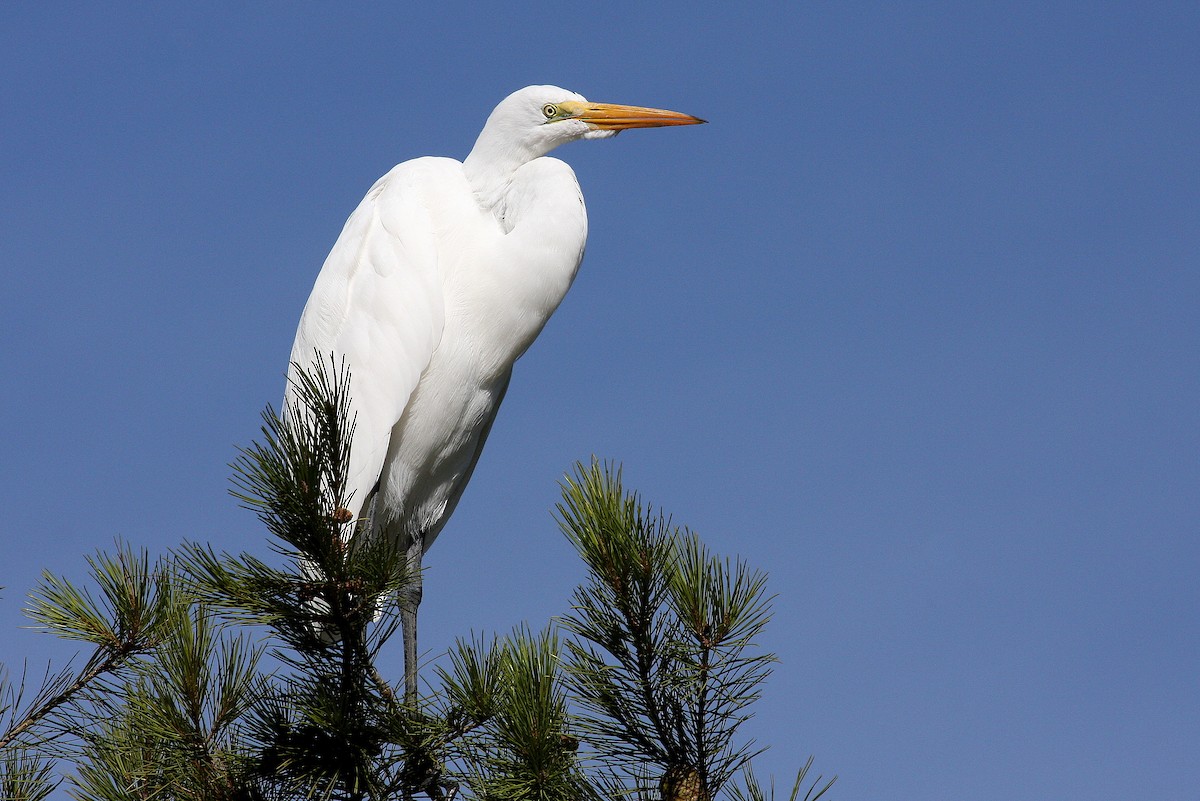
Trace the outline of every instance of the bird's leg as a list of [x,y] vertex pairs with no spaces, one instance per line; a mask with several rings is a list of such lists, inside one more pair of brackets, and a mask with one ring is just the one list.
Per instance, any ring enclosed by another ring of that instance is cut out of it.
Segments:
[[400,609],[404,650],[405,686],[405,702],[415,708],[418,694],[417,672],[418,662],[417,639],[417,610],[422,597],[422,576],[421,569],[424,536],[422,532],[412,538],[406,550],[407,581],[400,593]]

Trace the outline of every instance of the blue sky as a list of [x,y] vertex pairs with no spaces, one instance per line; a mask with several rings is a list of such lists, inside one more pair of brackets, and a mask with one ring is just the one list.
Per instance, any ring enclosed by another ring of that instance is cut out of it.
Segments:
[[489,445],[459,511],[429,555],[421,643],[432,658],[465,632],[503,630],[562,612],[582,570],[549,516],[563,471],[591,454],[624,462],[626,481],[724,551],[770,571],[776,617],[763,642],[781,657],[750,730],[770,750],[759,766],[782,780],[811,753],[842,799],[1196,798],[1200,737],[1200,322],[1200,9],[1191,3],[657,5],[617,4],[439,4],[436,12],[389,4],[4,5],[0,10],[0,261],[4,276],[0,449],[0,661],[65,659],[72,650],[18,627],[22,597],[43,568],[81,578],[84,555],[122,538],[160,553],[186,537],[265,554],[264,531],[227,496],[228,462],[256,435],[260,408],[279,401],[293,329],[321,262],[360,196],[392,164],[421,154],[464,156],[493,105],[526,83],[556,83],[598,100],[675,108],[712,121],[701,128],[640,131],[555,152],[574,166],[588,201],[592,235],[573,291],[519,367]]

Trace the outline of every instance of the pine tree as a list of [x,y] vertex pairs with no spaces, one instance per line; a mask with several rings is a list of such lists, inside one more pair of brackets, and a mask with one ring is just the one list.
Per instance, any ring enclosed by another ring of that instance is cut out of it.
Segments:
[[[51,794],[65,765],[67,791],[84,801],[211,799],[215,801],[453,799],[565,801],[628,798],[670,801],[766,801],[775,791],[761,786],[750,765],[761,749],[741,733],[775,658],[754,645],[771,614],[763,573],[710,553],[700,539],[624,489],[619,468],[593,461],[564,478],[556,519],[589,571],[563,617],[536,631],[520,625],[505,637],[461,639],[433,673],[428,694],[409,704],[376,666],[399,625],[396,597],[407,583],[404,554],[378,537],[354,536],[362,521],[351,520],[345,482],[353,424],[349,414],[347,371],[332,365],[300,376],[297,408],[263,412],[262,440],[243,450],[234,464],[234,496],[258,515],[271,537],[274,557],[222,553],[190,541],[156,562],[124,545],[88,560],[100,597],[49,574],[30,595],[29,616],[48,631],[89,644],[93,652],[81,668],[46,677],[41,690],[25,702],[23,682],[0,681],[0,798],[39,801]],[[834,782],[808,779],[811,757],[795,778],[789,801],[816,801]]]

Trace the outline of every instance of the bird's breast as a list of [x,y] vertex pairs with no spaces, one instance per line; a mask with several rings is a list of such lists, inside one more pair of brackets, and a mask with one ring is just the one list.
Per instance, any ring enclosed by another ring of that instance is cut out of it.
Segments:
[[441,221],[437,250],[445,312],[440,340],[391,436],[391,443],[380,488],[387,515],[400,532],[424,531],[427,547],[453,509],[471,473],[505,391],[514,361],[528,349],[567,293],[582,258],[587,230],[586,213],[574,174],[566,164],[544,157],[521,167],[509,187],[504,206],[504,225],[462,184],[441,185],[427,200],[432,218]]
[[469,249],[447,283],[447,330],[452,324],[472,342],[480,359],[500,372],[507,372],[513,362],[525,352],[563,300],[573,281],[583,256],[587,233],[587,217],[582,195],[571,167],[553,158],[540,158],[519,169],[508,187],[504,202],[504,226],[488,220],[489,235],[474,240],[485,244]]

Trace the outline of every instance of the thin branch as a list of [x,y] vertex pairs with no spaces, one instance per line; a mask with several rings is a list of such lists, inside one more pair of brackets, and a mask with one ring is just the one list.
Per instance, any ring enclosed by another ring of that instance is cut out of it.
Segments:
[[[8,729],[0,739],[0,750],[8,746],[60,707],[68,703],[79,693],[99,677],[115,670],[138,648],[132,644],[126,644],[116,650],[99,647],[78,677],[62,690],[25,713],[23,719]],[[109,651],[108,656],[102,659],[97,658],[105,651]]]

